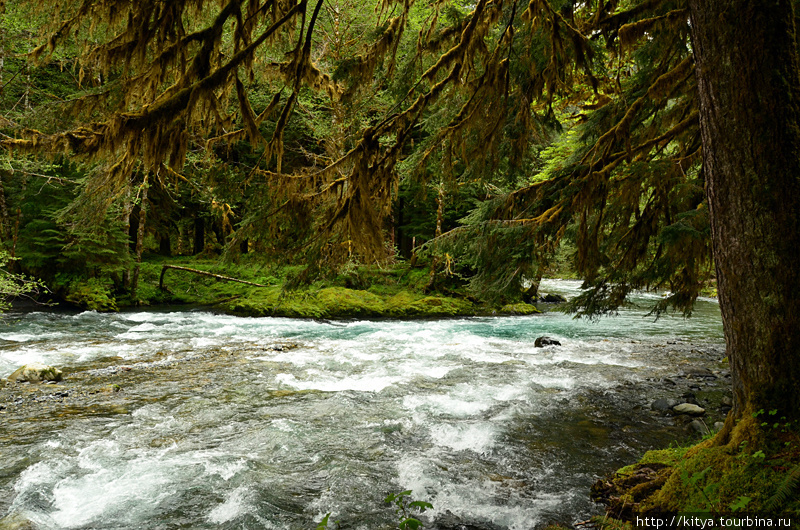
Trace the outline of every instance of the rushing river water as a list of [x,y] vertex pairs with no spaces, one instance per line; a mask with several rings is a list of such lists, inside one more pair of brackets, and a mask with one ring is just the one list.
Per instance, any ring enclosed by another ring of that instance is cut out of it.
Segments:
[[[5,377],[22,364],[38,361],[62,367],[67,375],[61,384],[47,387],[69,389],[50,398],[80,392],[69,380],[119,382],[122,391],[85,396],[79,405],[53,402],[46,411],[12,415],[14,400],[0,411],[0,519],[31,522],[33,528],[160,528],[313,529],[327,512],[345,528],[389,529],[396,515],[383,501],[388,493],[411,489],[414,498],[434,505],[425,515],[426,528],[532,529],[552,522],[573,523],[600,512],[588,498],[588,486],[600,475],[635,459],[646,449],[669,444],[681,434],[669,419],[651,413],[647,406],[661,378],[674,376],[691,355],[723,341],[717,304],[703,300],[693,318],[666,317],[655,322],[641,310],[624,310],[619,316],[590,322],[558,313],[521,317],[491,317],[421,321],[321,321],[271,318],[239,318],[200,311],[130,312],[116,314],[40,312],[8,315],[0,330],[0,377]],[[577,282],[544,281],[543,291],[575,294]],[[547,334],[563,345],[535,349],[534,338]]]

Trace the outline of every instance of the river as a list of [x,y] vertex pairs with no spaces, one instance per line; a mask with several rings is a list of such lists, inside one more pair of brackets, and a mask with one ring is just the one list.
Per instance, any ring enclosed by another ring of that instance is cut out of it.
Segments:
[[[618,316],[589,321],[554,312],[532,316],[406,321],[323,321],[269,318],[242,318],[201,311],[148,311],[111,314],[51,312],[9,313],[0,326],[0,378],[23,364],[38,361],[61,367],[66,377],[58,385],[6,385],[0,419],[0,528],[21,522],[37,529],[171,529],[176,528],[313,529],[327,512],[346,529],[391,529],[396,514],[383,501],[387,494],[411,489],[413,498],[434,505],[423,517],[426,529],[534,529],[553,522],[571,524],[601,512],[588,498],[588,488],[599,476],[638,458],[647,449],[665,446],[686,434],[672,419],[649,411],[651,399],[679,393],[681,366],[719,366],[722,338],[718,304],[704,299],[691,319],[671,315],[654,321],[643,308],[624,309]],[[541,290],[573,296],[578,282],[544,280]],[[558,339],[562,345],[535,349],[534,340],[543,334]]]

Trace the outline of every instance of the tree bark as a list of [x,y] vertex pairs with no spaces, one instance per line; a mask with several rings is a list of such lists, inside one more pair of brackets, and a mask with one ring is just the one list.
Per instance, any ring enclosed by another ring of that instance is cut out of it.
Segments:
[[800,86],[793,7],[791,1],[760,2],[741,0],[690,0],[692,36],[700,101],[700,121],[703,146],[703,158],[717,272],[719,297],[733,386],[734,406],[722,438],[729,435],[736,419],[749,417],[758,411],[777,409],[781,416],[797,418],[800,412],[800,266]]
[[[131,196],[130,182],[126,190],[123,205],[123,226],[124,233],[128,234],[128,245],[125,246],[126,257],[130,257],[130,252],[136,249],[131,249],[131,237],[130,233],[131,225],[131,218],[133,207]],[[122,275],[123,289],[128,290],[130,286],[130,269],[124,268]]]
[[192,254],[195,255],[202,253],[205,249],[205,220],[198,214],[196,214],[194,222],[194,229],[193,250]]
[[271,287],[268,285],[260,284],[208,272],[187,267],[170,265],[163,265],[159,281],[159,290],[165,290],[164,283],[165,272],[169,269],[184,271],[215,278],[219,280],[226,281],[235,282],[258,287]]
[[148,178],[148,174],[145,174],[141,189],[142,190],[136,241],[135,258],[135,262],[131,280],[131,297],[135,300],[138,284],[145,231],[146,218],[147,212]]
[[167,257],[171,256],[171,238],[168,231],[168,227],[164,227],[164,233],[159,234],[159,254]]

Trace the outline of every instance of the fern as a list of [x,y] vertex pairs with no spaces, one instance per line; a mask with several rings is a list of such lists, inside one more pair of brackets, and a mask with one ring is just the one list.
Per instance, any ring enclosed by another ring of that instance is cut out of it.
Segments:
[[773,512],[785,506],[790,499],[793,492],[800,482],[800,464],[798,464],[789,472],[775,493],[768,500],[763,508],[768,512]]

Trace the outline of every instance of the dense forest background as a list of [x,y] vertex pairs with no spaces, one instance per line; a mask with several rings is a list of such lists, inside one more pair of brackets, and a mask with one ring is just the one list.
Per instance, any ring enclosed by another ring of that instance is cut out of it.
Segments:
[[496,301],[515,301],[552,266],[586,279],[590,291],[574,305],[594,313],[616,308],[633,288],[662,288],[672,293],[657,309],[673,304],[685,311],[711,277],[710,236],[700,163],[700,137],[687,12],[678,2],[631,3],[390,1],[367,5],[357,1],[178,3],[64,2],[54,6],[6,1],[0,31],[1,138],[0,238],[18,269],[58,287],[90,279],[121,297],[136,291],[142,255],[247,257],[307,267],[299,283],[350,267],[412,261],[432,270],[424,286],[432,290],[465,286],[469,296]]

